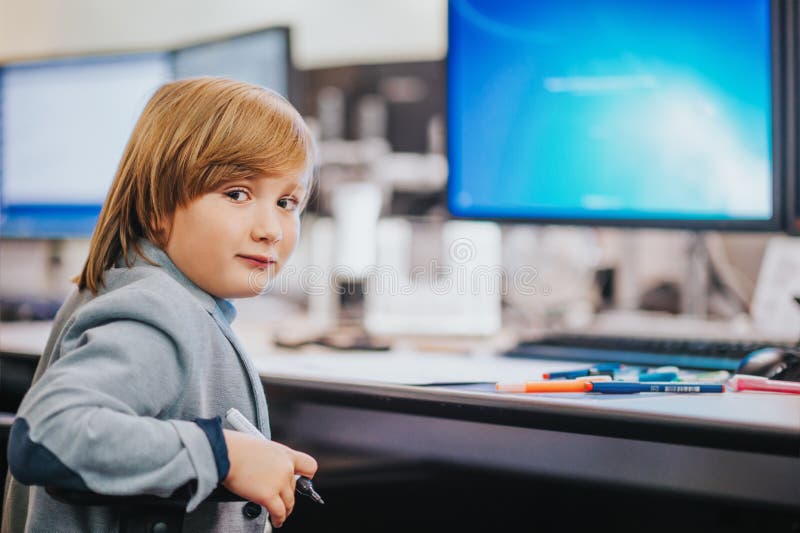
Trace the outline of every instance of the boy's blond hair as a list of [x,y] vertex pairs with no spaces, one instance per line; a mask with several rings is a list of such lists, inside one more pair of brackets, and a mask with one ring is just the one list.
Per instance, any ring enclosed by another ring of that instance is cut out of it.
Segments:
[[278,93],[253,85],[221,78],[202,77],[171,82],[157,90],[145,107],[127,144],[91,240],[89,255],[81,273],[76,279],[79,289],[88,289],[95,294],[103,284],[103,273],[114,265],[118,257],[123,256],[127,265],[131,265],[130,252],[142,253],[137,241],[144,237],[164,248],[166,244],[162,229],[177,207],[183,207],[199,196],[216,189],[225,181],[259,175],[276,176],[291,172],[313,173],[315,150],[313,136],[297,111]]

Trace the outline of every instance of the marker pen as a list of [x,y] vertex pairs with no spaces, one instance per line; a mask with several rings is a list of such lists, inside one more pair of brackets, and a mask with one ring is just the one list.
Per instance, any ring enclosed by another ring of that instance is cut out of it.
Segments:
[[616,382],[597,382],[599,383],[587,382],[587,392],[592,392],[608,394],[631,394],[645,392],[686,393],[718,393],[726,391],[724,385],[717,384],[701,383],[664,382],[658,383]]
[[499,392],[524,393],[571,392],[584,392],[591,383],[591,380],[579,380],[535,381],[519,383],[496,383],[496,390]]
[[615,381],[632,382],[668,382],[677,380],[678,374],[673,371],[658,371],[658,372],[651,370],[643,371],[625,371],[614,374]]
[[586,388],[580,386],[579,383],[592,382],[605,382],[612,381],[612,377],[604,374],[603,375],[581,376],[571,380],[536,381],[517,383],[496,383],[496,390],[499,392],[583,392]]
[[669,371],[667,372],[645,372],[638,374],[638,382],[666,382],[675,381],[679,375],[675,372]]
[[606,374],[611,374],[616,370],[623,368],[624,365],[616,363],[600,363],[598,364],[587,368],[565,371],[559,371],[546,373],[542,374],[544,379],[557,379],[562,378],[571,379],[583,376]]
[[765,377],[745,375],[735,375],[727,382],[730,389],[734,391],[744,391],[742,390],[773,392],[800,394],[800,382],[794,382],[775,380],[771,380]]
[[[235,408],[230,408],[226,414],[226,418],[233,428],[241,432],[266,440],[269,440]],[[304,476],[295,475],[296,483],[296,491],[308,497],[317,503],[324,504],[323,499],[315,490],[310,479]]]

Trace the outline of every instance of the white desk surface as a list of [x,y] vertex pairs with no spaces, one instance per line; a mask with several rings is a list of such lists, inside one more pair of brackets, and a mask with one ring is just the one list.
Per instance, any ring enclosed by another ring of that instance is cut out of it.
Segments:
[[[545,371],[585,367],[586,363],[565,363],[550,361],[523,361],[498,357],[466,356],[404,352],[375,353],[354,353],[260,355],[253,358],[261,376],[353,384],[398,385],[480,381],[481,382],[538,380]],[[753,392],[737,392],[717,394],[679,394],[645,393],[630,395],[603,395],[572,393],[530,394],[501,394],[505,400],[516,402],[537,402],[585,407],[587,411],[632,412],[679,420],[705,421],[711,424],[746,426],[754,429],[787,431],[800,434],[800,395]],[[499,393],[462,390],[443,389],[443,394],[471,396],[497,397]]]
[[[541,379],[544,372],[584,368],[588,363],[533,360],[502,357],[488,347],[463,353],[451,353],[405,349],[395,349],[387,352],[373,351],[340,351],[311,346],[302,350],[277,349],[269,344],[269,332],[242,323],[236,331],[262,376],[351,384],[383,386],[400,385],[428,385],[440,383],[485,382],[516,382]],[[585,407],[587,411],[632,412],[681,421],[704,421],[710,424],[795,433],[800,435],[800,395],[753,392],[690,394],[645,393],[632,395],[604,395],[576,393],[531,394],[504,394],[463,390],[442,389],[443,396],[492,397],[503,396],[506,401],[532,402]]]
[[[270,344],[270,331],[242,320],[234,323],[235,329],[260,374],[274,378],[279,377],[346,384],[371,384],[377,386],[425,385],[434,383],[520,381],[540,379],[543,372],[585,367],[587,363],[525,360],[500,357],[488,349],[462,353],[430,352],[411,349],[400,349],[383,352],[335,351],[317,347],[301,350],[277,349]],[[653,393],[630,395],[560,394],[503,394],[504,400],[515,402],[536,402],[585,408],[589,411],[632,412],[677,420],[705,421],[711,424],[800,434],[800,395],[753,392],[718,394],[665,394]],[[48,322],[0,324],[0,351],[36,355],[43,352],[50,326]],[[469,397],[497,397],[496,393],[442,389],[442,394]]]

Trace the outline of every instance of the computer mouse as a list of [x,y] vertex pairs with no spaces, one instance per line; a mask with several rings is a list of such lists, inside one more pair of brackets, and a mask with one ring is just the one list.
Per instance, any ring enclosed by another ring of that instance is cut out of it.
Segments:
[[751,352],[740,361],[736,373],[766,377],[770,379],[789,381],[800,381],[800,351],[775,347],[768,347]]

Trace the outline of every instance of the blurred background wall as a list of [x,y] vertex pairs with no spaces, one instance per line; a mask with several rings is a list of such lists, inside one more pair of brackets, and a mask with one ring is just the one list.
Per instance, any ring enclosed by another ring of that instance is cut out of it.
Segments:
[[166,2],[155,0],[105,2],[101,0],[1,0],[0,5],[0,61],[28,59],[75,54],[167,48],[202,40],[274,25],[289,25],[292,29],[293,60],[298,68],[305,69],[356,64],[398,62],[442,59],[446,53],[446,2],[442,0],[388,0],[377,2],[362,0],[302,0],[234,0],[225,2],[209,0],[178,0]]

